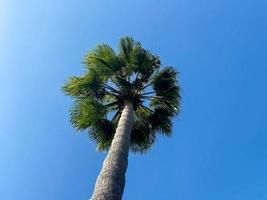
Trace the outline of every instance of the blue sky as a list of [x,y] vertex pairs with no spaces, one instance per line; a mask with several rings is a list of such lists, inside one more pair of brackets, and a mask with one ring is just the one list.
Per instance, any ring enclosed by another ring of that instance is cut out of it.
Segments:
[[0,162],[0,200],[67,200],[88,199],[91,193],[105,154],[96,152],[95,144],[89,140],[86,134],[77,134],[69,123],[68,110],[71,104],[71,99],[63,95],[59,88],[70,75],[78,75],[83,71],[82,60],[85,53],[99,43],[105,42],[116,48],[120,36],[131,35],[148,49],[160,56],[163,64],[175,66],[180,72],[183,99],[181,116],[174,121],[173,138],[159,137],[153,149],[145,155],[130,155],[124,199],[129,200],[177,200],[267,200],[267,120],[266,116],[267,110],[266,78],[267,68],[267,1],[263,0],[156,0],[115,1],[101,0],[74,1],[52,0],[22,0],[0,0]]

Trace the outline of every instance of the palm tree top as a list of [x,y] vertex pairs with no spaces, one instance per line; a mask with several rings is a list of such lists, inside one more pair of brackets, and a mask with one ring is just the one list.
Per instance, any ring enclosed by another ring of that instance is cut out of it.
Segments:
[[63,91],[74,98],[74,104],[70,111],[70,117],[72,125],[79,131],[88,131],[89,135],[97,144],[99,150],[108,150],[114,135],[122,111],[126,102],[132,103],[134,110],[134,118],[130,148],[134,152],[145,152],[150,149],[156,138],[156,134],[162,134],[170,137],[172,130],[172,118],[179,113],[180,105],[180,88],[177,81],[178,74],[173,67],[166,67],[161,69],[161,63],[159,57],[144,49],[139,42],[134,41],[131,37],[125,37],[120,40],[118,54],[107,44],[99,45],[85,56],[84,63],[86,67],[85,73],[79,77],[72,77],[63,85]]

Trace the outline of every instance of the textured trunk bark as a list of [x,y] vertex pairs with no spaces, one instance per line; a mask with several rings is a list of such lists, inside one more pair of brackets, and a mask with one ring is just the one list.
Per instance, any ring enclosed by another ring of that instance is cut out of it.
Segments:
[[127,169],[128,161],[128,157],[130,142],[130,136],[132,128],[133,118],[133,108],[132,103],[126,103],[121,115],[111,146],[107,155],[104,161],[102,169],[97,179],[95,187],[94,192],[91,199],[94,200],[121,200],[124,188],[125,182],[125,174]]

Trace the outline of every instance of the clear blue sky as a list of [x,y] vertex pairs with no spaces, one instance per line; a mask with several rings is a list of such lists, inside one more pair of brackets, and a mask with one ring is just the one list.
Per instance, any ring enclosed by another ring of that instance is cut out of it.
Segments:
[[63,95],[59,88],[70,75],[79,75],[82,71],[82,59],[87,50],[101,42],[105,42],[116,48],[120,36],[130,35],[143,43],[144,47],[161,56],[163,64],[176,66],[181,74],[182,98],[182,115],[175,121],[172,139],[160,137],[153,149],[145,155],[130,155],[124,199],[125,200],[267,200],[267,195],[267,77],[267,0],[261,0],[142,0],[86,0],[75,1],[57,0],[8,0],[0,0],[0,163],[0,200],[87,200],[91,193],[105,154],[96,152],[94,143],[89,140],[87,134],[77,134],[71,126],[68,119],[68,110],[71,104],[71,99]]

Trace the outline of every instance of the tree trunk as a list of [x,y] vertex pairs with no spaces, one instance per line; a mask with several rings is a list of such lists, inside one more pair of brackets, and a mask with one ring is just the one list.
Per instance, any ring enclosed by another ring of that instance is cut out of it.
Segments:
[[130,142],[130,136],[132,128],[133,118],[133,108],[132,103],[127,102],[125,105],[120,118],[117,129],[112,142],[108,153],[104,161],[102,169],[97,179],[95,186],[94,192],[91,199],[94,200],[121,200],[124,188],[125,182],[125,174],[127,169],[128,161],[128,157]]

